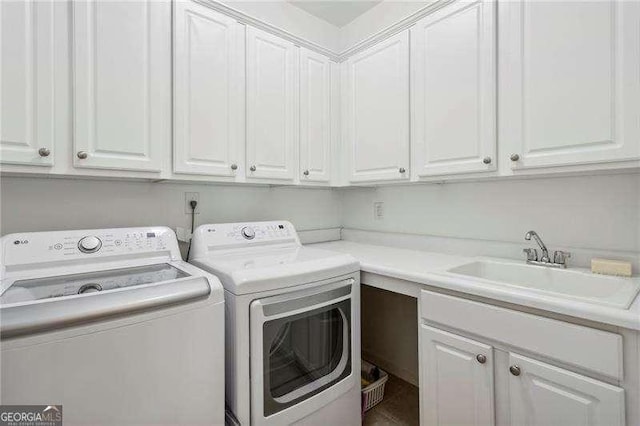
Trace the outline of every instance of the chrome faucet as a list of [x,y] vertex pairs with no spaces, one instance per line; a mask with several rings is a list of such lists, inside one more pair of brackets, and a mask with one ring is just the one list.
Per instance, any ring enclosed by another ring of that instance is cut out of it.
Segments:
[[571,253],[560,251],[555,251],[553,261],[551,259],[547,248],[539,235],[535,231],[531,230],[525,234],[525,240],[529,241],[533,238],[538,245],[541,251],[541,256],[539,259],[536,248],[526,248],[522,250],[526,255],[526,262],[529,264],[539,265],[551,267],[566,268],[567,266],[567,259],[571,257]]
[[550,260],[548,250],[546,246],[540,237],[535,231],[531,230],[531,231],[527,232],[525,236],[525,240],[529,241],[533,238],[540,248],[542,252],[542,256],[539,260],[542,262],[549,262]]

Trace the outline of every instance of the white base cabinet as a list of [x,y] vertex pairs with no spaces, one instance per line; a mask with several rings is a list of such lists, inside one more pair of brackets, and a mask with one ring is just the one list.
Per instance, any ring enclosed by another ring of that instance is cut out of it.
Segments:
[[[508,353],[508,363],[494,363],[494,349],[491,345],[422,324],[420,334],[421,356],[421,425],[470,425],[483,426],[495,424],[494,392],[500,392],[508,396],[508,409],[511,425],[544,426],[554,425],[573,426],[625,426],[625,394],[623,389],[589,377],[512,352]],[[509,372],[508,389],[504,392],[494,388],[495,369],[502,369]]]
[[425,325],[421,325],[420,332],[422,359],[421,395],[422,415],[421,423],[429,425],[489,425],[494,423],[494,405],[493,348],[488,345]]
[[620,384],[624,382],[637,383],[637,377],[624,376],[622,369],[623,358],[622,337],[617,334],[430,291],[422,290],[420,296],[421,323],[420,327],[421,425],[472,425],[483,426],[497,424],[536,426],[562,425],[581,426],[625,426],[625,391]]
[[551,365],[513,353],[509,353],[509,385],[511,424],[516,425],[544,426],[551,425],[576,426],[625,426],[624,397],[624,389]]

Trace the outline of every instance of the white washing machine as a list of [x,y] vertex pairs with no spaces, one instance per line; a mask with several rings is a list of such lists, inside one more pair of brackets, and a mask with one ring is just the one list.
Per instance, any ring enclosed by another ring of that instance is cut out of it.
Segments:
[[349,255],[301,246],[294,227],[286,221],[205,225],[197,228],[193,238],[190,262],[218,276],[225,287],[226,310],[226,396],[228,405],[242,425],[285,425],[297,423],[307,425],[360,425],[361,396],[360,387],[360,326],[359,263]]
[[181,260],[175,235],[168,227],[153,227],[11,234],[0,239],[1,277],[0,286],[1,387],[0,400],[2,404],[63,405],[63,420],[65,425],[179,424],[184,425],[224,424],[224,294],[219,279]]

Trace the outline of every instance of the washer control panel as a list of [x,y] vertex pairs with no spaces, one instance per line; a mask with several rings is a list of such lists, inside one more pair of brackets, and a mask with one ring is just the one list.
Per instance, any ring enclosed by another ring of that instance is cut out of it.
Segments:
[[194,237],[194,244],[200,246],[204,245],[208,248],[227,248],[257,245],[291,243],[300,244],[296,231],[292,224],[286,221],[270,221],[268,222],[238,223],[215,224],[201,225],[196,231]]
[[125,254],[137,254],[146,253],[169,252],[174,256],[180,258],[176,237],[171,229],[164,227],[155,227],[151,228],[125,228],[94,230],[39,232],[16,234],[12,234],[2,237],[2,260],[5,266],[23,264],[61,261],[71,259],[85,259]]

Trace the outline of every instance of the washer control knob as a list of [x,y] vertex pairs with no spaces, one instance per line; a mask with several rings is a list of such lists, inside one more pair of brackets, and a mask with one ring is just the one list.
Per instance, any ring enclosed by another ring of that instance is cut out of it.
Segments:
[[79,241],[78,246],[79,250],[85,253],[93,253],[99,250],[102,245],[102,241],[98,238],[94,236],[88,236],[83,238]]
[[245,227],[241,229],[242,236],[246,239],[250,240],[254,238],[255,238],[255,232],[253,228],[249,227]]

